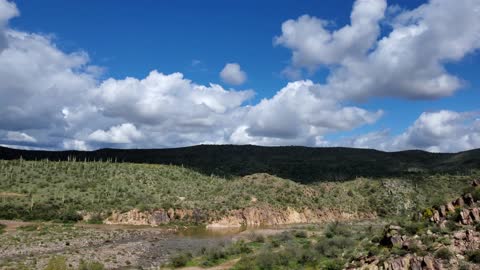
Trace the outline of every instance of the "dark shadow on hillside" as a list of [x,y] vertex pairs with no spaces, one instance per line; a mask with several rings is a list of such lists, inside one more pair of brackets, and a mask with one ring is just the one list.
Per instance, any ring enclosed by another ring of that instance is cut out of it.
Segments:
[[357,177],[382,177],[414,175],[424,173],[467,173],[473,169],[480,169],[480,149],[452,154],[442,153],[431,153],[417,150],[397,152],[385,152],[367,149],[343,148],[316,148],[291,146],[285,147],[266,147],[247,145],[200,145],[190,147],[166,149],[104,149],[93,151],[40,151],[20,150],[0,147],[0,159],[17,159],[21,157],[27,160],[38,160],[42,159],[57,160],[66,160],[74,158],[78,161],[109,160],[120,162],[167,164],[184,166],[208,175],[212,174],[225,177],[240,176],[263,172],[300,182],[306,183],[318,181],[333,180],[337,181],[351,179]]

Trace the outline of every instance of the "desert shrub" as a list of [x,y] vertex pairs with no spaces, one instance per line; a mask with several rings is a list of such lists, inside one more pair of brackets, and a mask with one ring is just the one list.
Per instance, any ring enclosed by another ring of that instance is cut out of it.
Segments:
[[474,263],[480,264],[480,250],[475,250],[473,251],[467,252],[467,256],[468,260]]
[[176,255],[172,257],[171,256],[170,262],[173,267],[185,267],[189,260],[190,261],[192,257],[191,253],[180,253]]
[[315,245],[315,249],[319,254],[329,258],[338,258],[344,253],[347,248],[351,248],[355,245],[355,241],[349,238],[344,237],[340,236],[337,236],[332,238],[326,238],[320,239],[318,243]]
[[27,231],[29,232],[38,230],[38,225],[26,225],[18,227],[18,230]]
[[445,224],[445,229],[446,229],[451,232],[454,231],[455,231],[461,227],[455,222],[451,220],[448,220]]
[[255,261],[250,257],[242,257],[233,268],[233,270],[248,270],[255,269]]
[[219,261],[226,259],[229,255],[227,251],[222,247],[213,247],[211,248],[206,250],[204,254],[204,259],[201,263],[201,265],[207,267],[212,266],[218,264]]
[[425,230],[427,226],[425,223],[426,222],[407,222],[409,223],[402,224],[402,226],[407,234],[412,235],[418,234],[424,230]]
[[344,267],[345,263],[341,260],[337,259],[328,259],[330,260],[325,260],[322,264],[322,268],[320,269],[329,270],[339,270],[344,269]]
[[103,224],[103,219],[101,215],[102,214],[97,213],[93,215],[92,215],[90,219],[86,222],[89,224]]
[[79,265],[78,270],[103,270],[105,269],[104,265],[98,262],[87,262],[83,260],[81,260]]
[[266,242],[265,241],[265,237],[263,235],[259,234],[257,234],[253,233],[249,235],[249,240],[253,242],[262,243]]
[[449,260],[453,256],[452,252],[447,248],[443,247],[445,248],[441,248],[435,252],[435,257],[440,258],[438,259],[442,259]]
[[227,252],[228,255],[230,255],[247,254],[252,252],[252,249],[242,240],[240,240],[236,242],[228,247],[226,252]]
[[63,257],[54,257],[50,259],[45,269],[43,270],[68,270],[68,265],[67,267],[66,259]]
[[426,208],[423,212],[423,217],[427,219],[431,218],[433,215],[433,210],[430,208]]
[[277,262],[277,254],[267,251],[262,251],[256,256],[255,260],[255,264],[258,268],[262,270],[266,270],[275,269],[275,266]]
[[477,187],[472,193],[472,197],[473,197],[475,201],[480,201],[480,187]]
[[295,231],[294,234],[295,237],[298,238],[307,238],[307,233],[304,231]]
[[333,222],[328,225],[325,231],[325,236],[328,238],[332,238],[336,236],[339,236],[348,237],[352,235],[352,232],[349,227],[338,222]]

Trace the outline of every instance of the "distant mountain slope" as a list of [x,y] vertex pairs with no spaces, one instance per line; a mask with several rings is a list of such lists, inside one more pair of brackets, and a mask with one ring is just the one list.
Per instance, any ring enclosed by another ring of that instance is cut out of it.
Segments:
[[121,162],[169,164],[182,165],[206,174],[213,174],[226,177],[264,172],[300,182],[310,182],[326,180],[341,180],[350,179],[358,176],[373,177],[398,176],[423,172],[434,173],[462,173],[474,169],[480,169],[480,149],[452,154],[442,153],[432,153],[416,150],[396,152],[385,152],[367,149],[345,148],[317,148],[290,146],[286,147],[266,147],[247,145],[200,145],[191,147],[164,149],[104,149],[93,151],[34,151],[20,150],[0,147],[0,159],[17,159],[21,157],[28,160],[48,159],[53,160],[66,160],[70,157],[74,157],[78,160],[115,160]]

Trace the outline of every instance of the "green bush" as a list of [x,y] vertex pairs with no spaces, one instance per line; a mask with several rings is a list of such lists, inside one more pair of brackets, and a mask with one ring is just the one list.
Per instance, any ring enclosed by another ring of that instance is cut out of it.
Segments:
[[92,215],[90,219],[86,222],[89,224],[103,224],[103,219],[101,215],[97,213],[97,214]]
[[262,251],[256,256],[255,261],[255,265],[261,270],[268,270],[275,269],[275,265],[277,264],[277,256],[275,253],[266,251]]
[[295,237],[298,238],[307,238],[307,233],[304,231],[295,231],[294,234]]
[[54,257],[50,259],[45,269],[43,270],[68,270],[68,265],[67,267],[66,259],[63,257]]
[[474,263],[479,264],[480,264],[480,250],[476,250],[468,252],[467,251],[467,256],[468,260]]
[[475,201],[480,201],[480,187],[476,187],[474,191],[472,193],[472,197],[473,197]]
[[6,225],[0,223],[0,234],[3,234],[5,232],[6,226]]
[[451,259],[453,255],[451,251],[448,248],[444,247],[445,248],[441,248],[435,252],[435,257],[441,259],[447,260]]
[[190,253],[181,253],[171,257],[170,262],[173,267],[182,267],[186,266],[188,262],[192,259],[192,254]]
[[342,261],[338,259],[331,259],[327,260],[322,263],[322,268],[320,269],[329,270],[340,270],[344,269],[344,267],[345,263]]
[[103,270],[105,269],[104,265],[98,262],[87,262],[83,260],[81,260],[79,265],[78,270]]

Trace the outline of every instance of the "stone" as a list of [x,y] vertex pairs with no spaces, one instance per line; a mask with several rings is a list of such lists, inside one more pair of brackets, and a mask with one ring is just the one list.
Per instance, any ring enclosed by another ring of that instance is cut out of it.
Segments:
[[447,211],[445,205],[443,205],[439,207],[439,211],[440,217],[446,217],[447,213]]
[[454,238],[458,240],[462,240],[466,238],[466,233],[462,231],[458,231],[460,232],[455,232],[453,236]]
[[467,195],[466,193],[463,197],[463,199],[466,205],[467,204],[468,206],[472,206],[474,202],[474,200],[472,194],[468,193]]
[[448,212],[455,212],[455,208],[451,202],[447,204],[446,207]]
[[173,220],[175,217],[174,213],[175,215],[175,213],[173,209],[171,208],[169,208],[167,212],[167,214],[169,218],[169,219]]
[[470,214],[473,220],[473,221],[478,222],[480,222],[480,212],[479,208],[473,208],[472,210],[471,208]]
[[422,261],[415,257],[416,258],[412,258],[410,262],[410,269],[413,270],[422,270]]
[[461,207],[465,206],[464,205],[464,202],[462,198],[461,197],[459,198],[454,202],[454,206]]
[[470,214],[470,210],[468,209],[463,209],[460,213],[461,223],[464,225],[469,225],[473,222],[472,221]]
[[434,262],[433,258],[432,258],[428,256],[427,256],[425,257],[424,257],[423,261],[424,269],[429,270],[435,270],[434,266]]
[[434,210],[433,213],[433,214],[432,218],[431,218],[433,222],[438,223],[440,220],[440,214],[438,210]]

